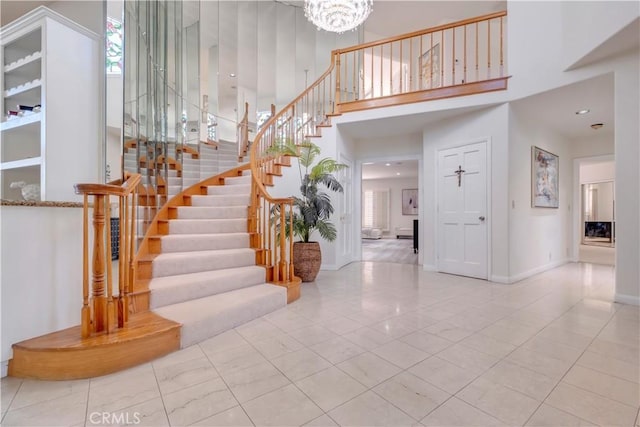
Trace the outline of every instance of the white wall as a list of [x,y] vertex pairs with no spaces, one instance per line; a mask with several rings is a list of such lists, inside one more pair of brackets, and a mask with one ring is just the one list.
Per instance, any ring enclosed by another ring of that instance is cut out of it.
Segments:
[[0,210],[1,244],[0,255],[2,268],[0,275],[2,293],[1,310],[1,359],[5,370],[5,362],[12,357],[11,345],[20,341],[80,324],[80,311],[82,304],[82,208],[62,208],[1,206]]
[[[391,237],[395,238],[396,234],[396,229],[399,227],[412,229],[414,219],[418,219],[418,215],[402,215],[402,189],[417,189],[419,184],[417,176],[412,178],[373,179],[362,180],[362,192],[374,190],[389,190],[389,198],[390,226],[389,231],[383,233],[385,237]],[[424,206],[423,201],[419,201],[420,205]]]
[[602,162],[590,164],[581,164],[579,173],[580,179],[580,184],[589,183],[593,183],[609,181],[613,181],[615,178],[615,163],[612,161]]
[[561,3],[563,37],[562,37],[565,68],[575,63],[596,48],[639,16],[640,6],[637,1],[567,1]]
[[[561,264],[567,262],[571,251],[571,213],[573,197],[573,162],[570,155],[570,147],[566,139],[540,126],[530,119],[530,112],[521,110],[517,101],[511,105],[509,125],[509,269],[510,281],[516,281]],[[536,146],[559,156],[559,208],[535,208],[531,206],[532,177],[531,172],[531,146]]]
[[98,34],[103,35],[105,30],[104,27],[104,5],[102,1],[95,1],[89,0],[79,1],[67,0],[65,1],[56,1],[47,5],[47,7],[61,14],[77,23]]
[[640,59],[637,53],[629,58],[629,64],[625,67],[620,67],[615,73],[615,111],[620,112],[616,117],[615,127],[616,193],[616,297],[616,301],[640,305],[640,264],[638,260],[640,256],[640,224],[638,220],[640,216],[640,177],[639,169],[640,145],[638,140],[640,133],[640,125],[638,119],[640,115],[640,82]]
[[[424,144],[423,148],[424,160],[423,199],[427,204],[429,200],[436,200],[436,167],[438,150],[485,140],[489,141],[487,152],[491,165],[489,170],[491,199],[487,216],[490,230],[489,236],[491,247],[491,264],[489,270],[492,280],[506,281],[509,274],[508,262],[509,252],[508,230],[505,226],[508,222],[507,198],[508,194],[508,105],[500,105],[441,121],[425,127],[423,135]],[[437,219],[435,202],[424,210],[424,218],[421,237],[421,251],[424,255],[423,262],[426,268],[436,268],[436,233]]]

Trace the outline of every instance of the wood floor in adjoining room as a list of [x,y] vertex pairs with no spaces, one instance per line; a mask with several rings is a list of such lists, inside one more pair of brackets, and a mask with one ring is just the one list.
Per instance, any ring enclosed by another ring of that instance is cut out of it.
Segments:
[[421,267],[394,263],[355,262],[337,271],[322,271],[315,282],[303,284],[301,299],[276,312],[165,357],[120,373],[88,380],[52,382],[2,378],[2,425],[103,425],[102,414],[141,425],[314,426],[575,426],[580,425],[637,426],[640,401],[640,307],[612,303],[614,268],[582,263],[571,263],[511,285],[423,271]]
[[367,261],[386,262],[406,264],[418,264],[418,254],[413,252],[413,239],[362,239],[362,260]]

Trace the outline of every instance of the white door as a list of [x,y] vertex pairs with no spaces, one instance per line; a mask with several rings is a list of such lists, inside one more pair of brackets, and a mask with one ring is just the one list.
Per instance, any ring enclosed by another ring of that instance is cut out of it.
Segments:
[[486,141],[465,146],[438,151],[438,209],[437,213],[438,271],[483,279],[488,279],[487,212],[487,176]]
[[339,254],[339,264],[350,262],[353,258],[353,223],[352,219],[353,215],[352,176],[354,172],[353,167],[353,162],[347,157],[342,154],[340,156],[340,163],[347,165],[347,167],[339,172],[338,178],[344,190],[341,196],[340,210],[339,239],[341,240]]

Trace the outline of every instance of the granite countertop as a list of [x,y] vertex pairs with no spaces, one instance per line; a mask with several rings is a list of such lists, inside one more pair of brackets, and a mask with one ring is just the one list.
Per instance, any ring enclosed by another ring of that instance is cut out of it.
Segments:
[[14,200],[10,200],[0,199],[0,205],[5,206],[19,206],[42,207],[57,207],[78,208],[82,208],[84,203],[76,202],[52,201],[34,201]]

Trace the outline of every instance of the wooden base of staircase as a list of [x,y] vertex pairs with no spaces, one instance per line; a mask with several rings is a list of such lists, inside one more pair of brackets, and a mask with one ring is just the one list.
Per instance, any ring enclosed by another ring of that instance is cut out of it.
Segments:
[[82,339],[80,326],[74,327],[17,343],[13,345],[13,359],[9,360],[8,372],[9,376],[46,380],[65,380],[86,378],[104,375],[144,363],[179,349],[180,345],[180,324],[163,318],[151,312],[131,314],[126,327],[110,334],[102,334]]
[[300,288],[302,281],[299,277],[295,276],[293,281],[289,282],[270,282],[273,284],[278,286],[287,287],[287,305],[295,301],[300,298]]

